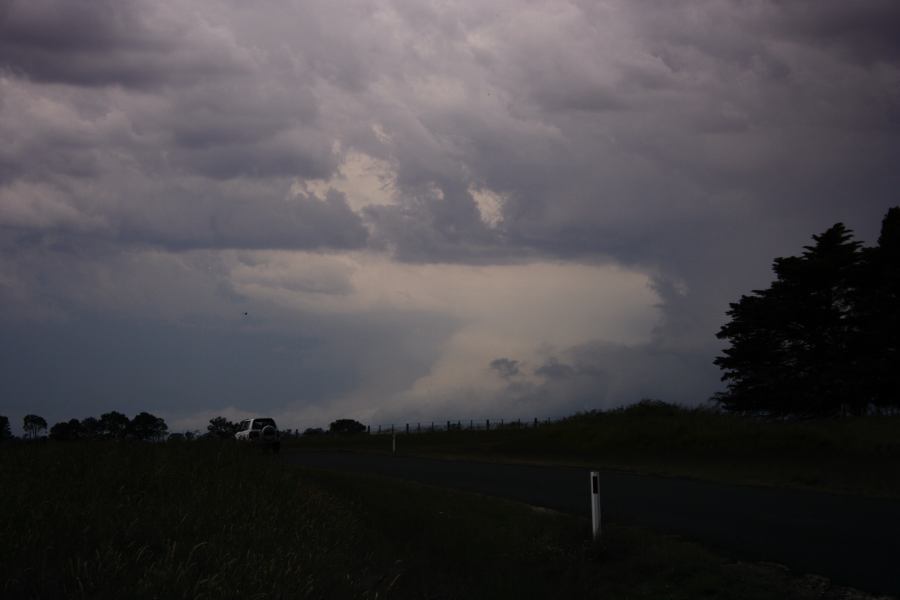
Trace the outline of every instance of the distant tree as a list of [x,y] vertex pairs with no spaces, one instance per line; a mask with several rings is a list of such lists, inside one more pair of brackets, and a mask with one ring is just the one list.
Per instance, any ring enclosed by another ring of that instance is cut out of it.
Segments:
[[335,434],[358,434],[366,431],[365,425],[353,419],[339,419],[329,424],[329,432]]
[[31,439],[37,439],[40,432],[47,429],[47,422],[43,417],[32,414],[28,414],[23,419],[23,427],[25,431]]
[[49,434],[50,438],[57,441],[70,441],[80,439],[82,436],[82,424],[76,419],[72,419],[70,420],[57,423],[51,427]]
[[210,419],[207,429],[207,435],[211,437],[216,437],[222,439],[232,438],[237,430],[237,425],[226,418],[221,416]]
[[141,412],[132,419],[129,425],[129,430],[137,439],[147,441],[149,440],[158,441],[164,438],[167,433],[168,429],[167,425],[163,419],[146,412]]
[[100,436],[109,439],[124,439],[129,430],[130,421],[127,416],[116,411],[111,411],[101,415],[99,422],[99,430]]
[[12,438],[9,421],[8,417],[0,415],[0,442],[7,440]]
[[80,425],[81,436],[85,439],[93,439],[101,436],[101,428],[100,421],[94,417],[88,417],[81,420]]
[[304,430],[303,435],[306,436],[311,436],[322,435],[325,433],[323,429],[318,427],[316,428],[308,428]]
[[177,433],[172,433],[168,435],[167,440],[169,442],[182,442],[186,441],[186,437],[183,433],[179,433],[175,432]]

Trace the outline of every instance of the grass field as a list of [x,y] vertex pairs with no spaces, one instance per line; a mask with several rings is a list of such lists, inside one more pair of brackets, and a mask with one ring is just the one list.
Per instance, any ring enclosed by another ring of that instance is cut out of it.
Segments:
[[[535,428],[529,423],[484,431],[454,430],[404,435],[399,427],[398,452],[419,455],[468,457],[480,459],[562,463],[594,466],[739,483],[801,487],[878,496],[900,497],[900,417],[870,417],[805,421],[767,421],[740,417],[711,411],[644,404],[617,411],[580,414]],[[390,452],[390,435],[353,436],[311,436],[291,443],[306,448],[341,448],[364,451]]]
[[793,576],[777,566],[739,563],[710,553],[698,545],[638,529],[608,525],[601,544],[591,543],[586,521],[509,502],[389,480],[301,470],[283,464],[277,457],[226,443],[53,443],[19,444],[0,448],[3,489],[0,501],[0,598],[553,598],[849,598],[866,596],[832,588],[821,578]]

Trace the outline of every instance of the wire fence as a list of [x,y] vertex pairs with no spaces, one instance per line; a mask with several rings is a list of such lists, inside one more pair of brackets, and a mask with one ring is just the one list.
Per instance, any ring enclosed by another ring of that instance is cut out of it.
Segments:
[[384,424],[367,426],[367,433],[371,435],[400,434],[413,434],[460,431],[487,431],[505,429],[517,429],[534,428],[559,421],[562,418],[534,418],[530,420],[482,419],[429,421],[425,422],[411,422],[399,424]]

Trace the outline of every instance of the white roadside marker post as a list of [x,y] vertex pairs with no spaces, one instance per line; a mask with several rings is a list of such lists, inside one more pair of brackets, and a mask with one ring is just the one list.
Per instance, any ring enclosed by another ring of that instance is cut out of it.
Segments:
[[598,540],[601,534],[601,509],[599,489],[599,471],[591,471],[590,476],[591,504],[592,520],[592,531],[594,541]]

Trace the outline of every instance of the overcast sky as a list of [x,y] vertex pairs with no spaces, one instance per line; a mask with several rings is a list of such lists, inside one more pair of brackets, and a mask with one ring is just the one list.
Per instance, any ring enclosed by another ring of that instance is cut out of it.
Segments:
[[771,281],[773,257],[799,253],[810,237],[840,220],[871,245],[886,209],[900,203],[900,4],[895,0],[688,0],[672,2],[524,0],[461,1],[0,0],[0,409],[19,431],[24,413],[42,414],[50,423],[118,410],[131,416],[144,409],[167,419],[171,430],[202,429],[212,416],[273,415],[283,428],[325,426],[336,417],[353,417],[372,425],[450,419],[529,419],[618,406],[649,397],[696,406],[722,387],[713,361],[728,302]]

